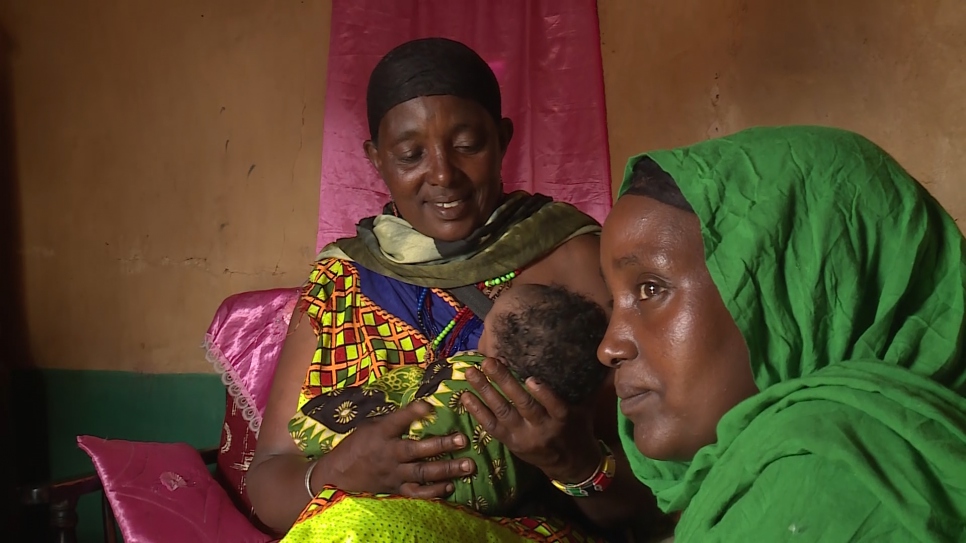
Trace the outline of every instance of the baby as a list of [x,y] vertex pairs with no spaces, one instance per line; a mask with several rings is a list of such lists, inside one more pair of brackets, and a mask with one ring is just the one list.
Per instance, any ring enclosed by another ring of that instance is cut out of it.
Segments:
[[522,284],[508,290],[498,297],[484,321],[484,328],[477,349],[483,356],[502,359],[521,382],[532,376],[549,386],[561,399],[570,404],[579,404],[595,391],[606,375],[607,369],[597,362],[597,348],[603,339],[607,326],[607,318],[602,308],[596,303],[563,287],[531,284]]
[[[455,490],[447,500],[492,515],[507,512],[530,477],[526,472],[533,469],[513,457],[503,445],[491,437],[464,408],[460,399],[463,393],[475,391],[465,379],[465,369],[479,366],[485,357],[500,358],[521,383],[532,376],[549,386],[562,400],[572,405],[581,404],[597,391],[608,370],[596,361],[596,352],[607,327],[606,314],[597,303],[561,287],[528,284],[514,286],[501,294],[486,317],[478,351],[457,353],[451,357],[434,361],[426,367],[406,366],[394,369],[369,384],[337,390],[325,395],[324,406],[315,401],[311,413],[304,414],[322,422],[331,436],[323,436],[331,448],[353,431],[357,421],[391,412],[416,400],[424,400],[435,407],[433,415],[412,424],[407,437],[412,439],[461,432],[471,440],[468,448],[443,458],[469,457],[475,461],[477,469],[474,475],[454,482]],[[350,402],[357,414],[350,421],[339,421],[338,410]],[[333,411],[333,417],[320,417],[319,413]]]

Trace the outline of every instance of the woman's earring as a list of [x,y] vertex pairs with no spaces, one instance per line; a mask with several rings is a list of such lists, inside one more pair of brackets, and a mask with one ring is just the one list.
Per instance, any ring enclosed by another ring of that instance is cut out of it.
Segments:
[[394,201],[390,201],[391,207],[392,215],[397,218],[400,217],[397,206],[396,205]]

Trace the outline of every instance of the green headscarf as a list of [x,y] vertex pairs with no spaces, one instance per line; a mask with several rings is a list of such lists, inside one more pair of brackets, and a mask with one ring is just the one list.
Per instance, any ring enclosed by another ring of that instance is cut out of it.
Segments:
[[[859,135],[835,129],[812,127],[754,128],[680,149],[646,154],[674,178],[701,221],[707,267],[749,347],[751,365],[760,393],[730,410],[717,425],[717,443],[702,448],[690,463],[656,461],[644,457],[634,445],[631,422],[620,416],[621,437],[636,476],[653,490],[664,511],[684,511],[676,541],[773,541],[796,535],[795,541],[846,541],[875,536],[879,520],[896,523],[891,537],[931,541],[964,540],[966,533],[966,365],[963,353],[966,287],[962,233],[941,206],[883,150]],[[825,488],[832,505],[796,502],[796,493]],[[621,193],[627,188],[631,170],[642,155],[629,160]],[[862,502],[868,518],[849,518]]]

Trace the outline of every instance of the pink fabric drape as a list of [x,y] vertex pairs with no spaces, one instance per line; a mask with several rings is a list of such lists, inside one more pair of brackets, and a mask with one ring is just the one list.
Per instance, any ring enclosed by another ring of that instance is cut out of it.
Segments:
[[204,339],[208,359],[222,376],[222,380],[243,417],[257,435],[267,401],[275,370],[299,294],[299,288],[283,288],[270,290],[243,293],[232,296],[222,302],[211,323]]
[[380,58],[398,44],[414,38],[437,36],[460,40],[476,50],[493,68],[501,84],[504,115],[515,123],[515,134],[503,166],[503,178],[508,189],[543,193],[573,204],[602,222],[612,204],[598,19],[595,0],[335,0],[333,6],[325,111],[319,223],[317,242],[318,248],[340,237],[354,235],[354,225],[360,218],[376,214],[388,200],[387,189],[363,155],[361,143],[369,137],[364,106],[368,75]]

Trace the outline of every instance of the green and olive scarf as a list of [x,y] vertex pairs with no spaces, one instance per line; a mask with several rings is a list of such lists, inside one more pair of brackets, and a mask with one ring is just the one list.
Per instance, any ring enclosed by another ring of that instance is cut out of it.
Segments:
[[569,204],[552,201],[549,197],[517,191],[508,195],[486,223],[466,239],[458,242],[442,243],[418,232],[404,219],[387,214],[365,219],[358,224],[356,237],[341,239],[325,247],[317,258],[330,257],[353,261],[379,274],[418,286],[448,289],[478,283],[527,266],[569,240],[582,235],[599,233],[601,227],[595,220]]

